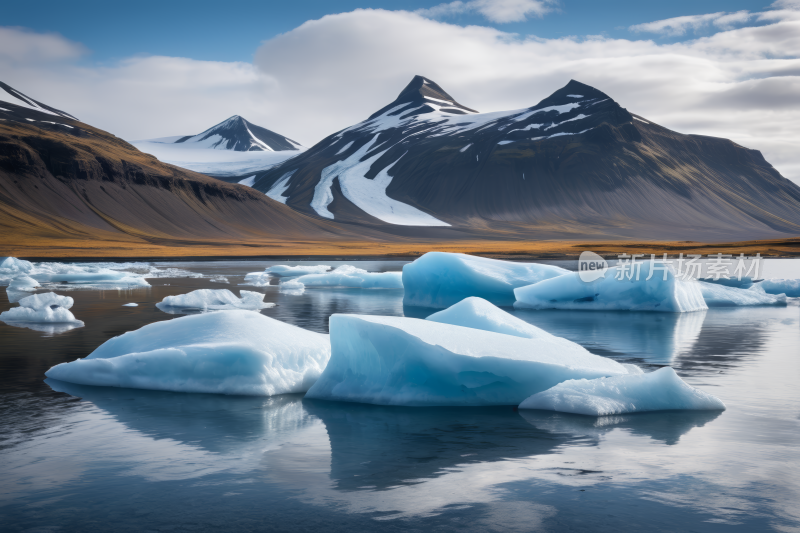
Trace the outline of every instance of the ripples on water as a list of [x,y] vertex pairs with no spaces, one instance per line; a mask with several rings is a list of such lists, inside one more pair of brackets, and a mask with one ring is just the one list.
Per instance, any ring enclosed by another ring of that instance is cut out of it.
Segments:
[[[225,275],[231,286],[202,279],[153,279],[151,288],[133,291],[72,291],[74,315],[87,326],[55,335],[0,324],[0,530],[9,531],[277,530],[376,530],[715,531],[799,531],[800,427],[800,307],[727,309],[679,315],[561,311],[508,311],[552,333],[579,342],[593,352],[650,369],[672,365],[685,380],[722,398],[729,407],[725,412],[664,412],[599,418],[506,408],[400,408],[304,400],[299,394],[267,398],[232,397],[79,386],[42,378],[51,365],[85,356],[107,339],[151,322],[173,318],[153,306],[165,296],[202,288],[237,288],[245,273],[262,269],[266,262],[221,262],[176,265],[209,275]],[[278,305],[261,313],[314,331],[327,332],[327,318],[333,313],[362,313],[424,317],[432,311],[402,307],[402,290],[308,289],[303,296],[280,295],[276,287],[255,288]],[[385,262],[360,265],[370,270],[397,270],[402,263]],[[0,311],[11,307],[0,290]],[[137,301],[139,308],[120,307]]]

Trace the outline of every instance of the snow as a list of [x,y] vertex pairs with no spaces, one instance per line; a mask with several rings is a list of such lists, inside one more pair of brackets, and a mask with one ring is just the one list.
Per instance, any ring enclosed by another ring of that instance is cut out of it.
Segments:
[[583,95],[581,95],[569,94],[568,97],[577,98],[583,98]]
[[628,373],[623,366],[609,359],[594,355],[588,352],[565,353],[560,344],[549,344],[540,339],[531,339],[413,318],[335,314],[330,317],[331,359],[320,378],[306,395],[310,398],[389,405],[425,406],[462,405],[516,405],[532,394],[545,390],[567,379],[601,377]]
[[0,101],[4,100],[10,103],[29,109],[52,115],[58,116],[57,114],[37,105],[34,101],[20,93],[12,93],[7,91],[3,91],[7,94],[13,97],[13,99],[7,99],[4,95],[0,94]]
[[271,188],[266,193],[266,195],[276,201],[286,204],[288,197],[283,195],[289,186],[289,180],[296,171],[296,169],[285,174],[275,182]]
[[448,307],[470,296],[478,296],[500,305],[511,305],[515,302],[514,289],[570,272],[559,267],[541,264],[510,262],[455,253],[437,252],[429,252],[409,264],[404,265],[402,279],[405,290],[404,305],[440,308]]
[[353,141],[350,141],[338,151],[335,155],[340,155],[346,151],[353,145]]
[[28,296],[19,300],[19,306],[10,309],[0,314],[0,321],[8,323],[20,322],[25,323],[70,323],[82,326],[83,322],[79,321],[69,310],[74,304],[73,298],[49,292]]
[[471,146],[472,146],[472,143],[471,143],[469,144],[468,144],[459,150],[459,152],[463,153],[464,152]]
[[800,297],[800,279],[765,279],[756,286],[760,286],[762,290],[768,294],[784,294],[789,297]]
[[698,282],[701,288],[702,295],[708,307],[727,307],[777,305],[778,306],[785,306],[787,302],[786,295],[782,294],[777,295],[767,294],[762,287],[763,283],[755,285],[748,289],[729,287],[724,285],[702,282]]
[[510,140],[505,140],[497,143],[498,145],[502,145],[509,144],[514,142],[516,141]]
[[254,183],[255,179],[257,175],[253,175],[238,182],[240,184],[250,187],[252,187]]
[[78,384],[199,393],[264,396],[304,392],[316,381],[330,357],[330,346],[327,335],[308,331],[256,313],[239,310],[192,315],[150,324],[107,341],[85,358],[55,366],[45,373],[47,377]]
[[559,123],[555,123],[545,128],[544,131],[557,127],[565,123],[573,121],[580,120],[586,118],[590,115],[579,114],[579,115],[561,122]]
[[311,286],[318,287],[343,287],[369,289],[403,289],[402,272],[371,272],[349,265],[343,265],[330,272],[303,275],[293,281],[307,287]]
[[[519,308],[552,309],[625,310],[671,312],[690,312],[707,308],[698,282],[678,280],[670,267],[656,262],[653,274],[650,280],[646,280],[650,271],[650,261],[639,263],[641,270],[638,277],[634,271],[628,280],[629,271],[621,270],[620,266],[609,268],[601,278],[591,282],[584,282],[577,272],[546,280],[514,290],[517,301],[514,305]],[[659,268],[666,268],[667,279],[663,280],[664,272]],[[621,275],[623,279],[616,279]]]
[[155,305],[161,310],[167,312],[178,309],[200,309],[204,311],[241,309],[254,310],[272,307],[276,304],[263,302],[264,294],[257,292],[240,290],[241,298],[237,298],[229,289],[199,289],[186,294],[169,296],[165,297],[161,302]]
[[725,410],[725,404],[714,396],[687,385],[669,366],[650,373],[609,377],[596,379],[574,379],[563,382],[550,389],[533,395],[525,400],[519,405],[519,409],[539,409],[595,416],[600,416],[639,412],[671,410]]
[[638,121],[646,124],[650,124],[649,122],[635,116],[633,116],[634,119]]
[[9,284],[6,291],[14,291],[12,290],[21,291],[32,292],[41,287],[40,286],[39,283],[34,279],[28,276],[22,275],[14,278]]
[[266,170],[302,153],[306,149],[274,151],[239,151],[197,147],[190,143],[174,143],[174,136],[169,138],[134,141],[130,143],[142,152],[153,155],[160,161],[194,171],[206,174],[223,177],[230,177],[255,174]]
[[122,305],[124,306],[122,307],[138,307],[138,304],[136,303],[127,303]]
[[372,166],[388,149],[373,155],[362,161],[379,137],[377,133],[372,139],[347,158],[322,169],[320,181],[315,186],[311,206],[317,214],[325,218],[334,219],[334,215],[327,208],[333,200],[332,186],[334,179],[338,178],[340,187],[344,196],[364,212],[387,223],[410,226],[449,226],[449,225],[414,207],[390,198],[386,194],[386,189],[393,179],[388,173],[399,160],[385,167],[372,179],[367,179],[366,175]]

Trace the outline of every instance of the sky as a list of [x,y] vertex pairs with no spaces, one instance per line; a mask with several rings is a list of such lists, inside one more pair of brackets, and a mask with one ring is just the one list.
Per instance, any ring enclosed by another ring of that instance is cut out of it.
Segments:
[[673,130],[728,138],[759,151],[786,177],[800,184],[800,0],[757,1],[729,0],[651,2],[631,1],[540,0],[384,1],[205,2],[156,2],[141,0],[135,3],[84,1],[5,4],[0,19],[0,79],[24,93],[127,140],[195,134],[235,114],[310,146],[328,135],[361,120],[392,100],[416,73],[433,79],[462,104],[482,112],[530,107],[574,78],[606,92],[625,108]]

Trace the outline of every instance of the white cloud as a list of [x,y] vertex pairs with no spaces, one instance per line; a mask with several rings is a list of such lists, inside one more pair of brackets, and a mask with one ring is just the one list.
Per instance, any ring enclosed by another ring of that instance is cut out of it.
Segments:
[[12,27],[0,27],[0,64],[16,64],[35,63],[39,64],[74,60],[88,52],[82,45],[68,40],[57,34],[43,34],[30,31],[24,28]]
[[652,33],[674,36],[684,35],[687,31],[691,30],[696,31],[707,27],[711,25],[724,29],[729,29],[736,25],[744,24],[758,15],[747,11],[739,11],[732,13],[720,12],[700,15],[682,16],[651,22],[634,25],[629,27],[630,31]]
[[719,31],[715,35],[680,43],[662,44],[649,40],[612,39],[603,37],[547,39],[518,37],[489,27],[451,25],[407,12],[360,10],[309,21],[291,31],[267,41],[256,51],[254,63],[221,63],[162,57],[134,58],[109,67],[81,67],[66,61],[56,67],[0,60],[1,79],[29,95],[127,139],[196,133],[236,113],[309,146],[326,136],[363,119],[395,98],[415,73],[434,79],[463,104],[482,111],[506,110],[531,106],[574,78],[601,89],[631,111],[679,132],[727,137],[743,145],[760,150],[786,176],[800,183],[800,47],[800,11],[782,8],[763,13],[759,25]]
[[461,14],[476,13],[481,15],[490,21],[497,23],[521,22],[527,20],[528,16],[540,17],[553,10],[554,0],[473,0],[468,2],[456,1],[440,4],[431,8],[417,10],[415,13],[428,18],[443,18]]

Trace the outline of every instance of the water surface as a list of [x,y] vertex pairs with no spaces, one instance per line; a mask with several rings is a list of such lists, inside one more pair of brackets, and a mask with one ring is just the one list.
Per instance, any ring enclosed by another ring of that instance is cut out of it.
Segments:
[[[87,326],[55,335],[0,324],[0,523],[2,531],[249,531],[352,530],[613,531],[800,531],[800,359],[800,307],[720,309],[680,315],[645,313],[570,311],[508,311],[552,333],[571,339],[595,353],[652,370],[669,364],[689,383],[720,397],[729,408],[724,412],[669,412],[595,418],[538,411],[515,411],[510,407],[474,408],[402,408],[304,400],[301,395],[253,398],[79,386],[43,378],[52,365],[83,357],[107,339],[151,322],[175,318],[154,308],[163,297],[200,288],[237,288],[245,273],[264,269],[266,262],[170,263],[207,277],[153,279],[151,288],[131,291],[70,291],[76,302],[71,311]],[[261,313],[314,331],[327,332],[327,318],[335,312],[426,317],[432,310],[402,307],[402,290],[307,289],[302,296],[288,296],[271,287],[253,288],[278,305]],[[372,270],[400,270],[402,262],[350,263]],[[226,275],[230,285],[210,282],[211,276]],[[0,311],[12,307],[0,290]]]

